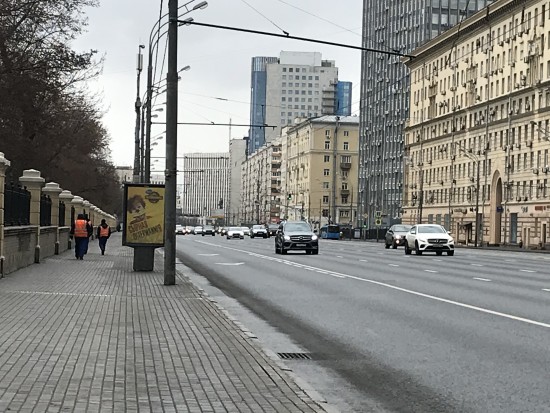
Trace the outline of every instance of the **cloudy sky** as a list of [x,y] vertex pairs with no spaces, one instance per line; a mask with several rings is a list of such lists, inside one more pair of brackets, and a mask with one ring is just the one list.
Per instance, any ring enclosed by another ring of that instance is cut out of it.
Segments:
[[[278,56],[281,51],[321,51],[323,59],[336,61],[339,72],[339,79],[353,82],[354,114],[358,111],[361,54],[358,50],[195,26],[179,27],[178,67],[191,66],[189,71],[183,72],[179,87],[179,122],[207,122],[249,124],[250,80],[250,65],[252,56]],[[168,0],[100,0],[100,7],[85,10],[89,20],[88,31],[72,45],[77,50],[95,49],[106,57],[102,77],[89,85],[91,90],[100,92],[103,98],[104,122],[111,136],[112,161],[117,165],[133,165],[135,116],[134,105],[137,91],[136,60],[139,44],[148,45],[150,33],[159,17],[160,5],[163,4],[163,14],[167,12]],[[194,21],[278,33],[287,32],[291,35],[361,46],[361,18],[362,0],[345,0],[337,3],[332,0],[208,0],[208,7],[203,10],[192,11],[185,18],[193,16]],[[247,134],[248,127],[230,127],[207,126],[182,126],[178,127],[178,156],[194,152],[227,152],[230,138],[241,138]],[[157,80],[166,73],[166,63],[161,73],[162,60],[165,50],[163,42],[159,50],[159,61],[157,65]],[[165,155],[164,139],[160,139],[151,157],[161,157]],[[165,131],[164,125],[153,125],[152,137]],[[141,74],[141,95],[145,94],[146,74],[146,69]],[[164,112],[159,112],[155,121],[164,122]],[[163,160],[159,159],[154,169],[161,169]],[[165,96],[159,96],[157,103],[165,103]],[[144,55],[144,70],[148,64]],[[180,0],[180,6],[186,1]]]

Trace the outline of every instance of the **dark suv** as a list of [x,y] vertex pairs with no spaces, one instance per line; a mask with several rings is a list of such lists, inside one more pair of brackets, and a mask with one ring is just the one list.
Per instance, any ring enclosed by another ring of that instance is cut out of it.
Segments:
[[314,234],[308,223],[303,221],[286,221],[280,225],[275,238],[275,250],[276,254],[285,254],[289,251],[303,250],[308,254],[318,254],[318,238],[316,234]]

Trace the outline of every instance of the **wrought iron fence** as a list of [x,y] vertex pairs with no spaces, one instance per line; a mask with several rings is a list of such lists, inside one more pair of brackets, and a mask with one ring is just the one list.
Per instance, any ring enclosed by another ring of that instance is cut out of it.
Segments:
[[29,225],[30,219],[30,207],[31,195],[29,191],[19,185],[15,187],[14,183],[5,184],[4,201],[4,220],[5,226],[12,226]]
[[48,195],[42,194],[40,200],[40,226],[50,226],[51,224],[51,211],[52,203],[51,199]]
[[59,203],[59,209],[58,220],[59,218],[58,224],[60,227],[65,225],[65,217],[66,209],[65,204],[64,202],[60,200]]

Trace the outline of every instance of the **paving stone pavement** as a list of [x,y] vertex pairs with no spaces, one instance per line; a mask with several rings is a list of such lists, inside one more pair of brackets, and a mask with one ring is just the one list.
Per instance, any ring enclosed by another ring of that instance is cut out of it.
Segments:
[[133,249],[121,246],[121,234],[115,233],[108,242],[106,256],[100,256],[97,241],[91,241],[89,252],[82,261],[74,259],[74,251],[68,251],[13,273],[0,280],[0,412],[314,412],[330,410],[298,385],[282,363],[269,356],[253,338],[221,308],[180,272],[175,286],[163,286],[162,256],[157,252],[154,272],[132,272]]

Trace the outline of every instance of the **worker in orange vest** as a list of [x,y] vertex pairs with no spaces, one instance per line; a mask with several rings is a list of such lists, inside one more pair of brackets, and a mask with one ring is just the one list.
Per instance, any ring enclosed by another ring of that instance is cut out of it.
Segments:
[[70,234],[74,237],[75,241],[75,255],[76,259],[83,260],[83,257],[87,250],[89,238],[93,232],[93,227],[86,221],[84,214],[78,214],[76,219],[71,228]]
[[104,255],[107,241],[111,234],[111,229],[109,225],[107,224],[105,219],[101,219],[101,224],[97,227],[97,231],[96,235],[99,241],[99,245],[101,252],[102,255]]

